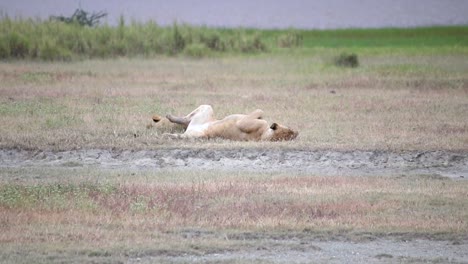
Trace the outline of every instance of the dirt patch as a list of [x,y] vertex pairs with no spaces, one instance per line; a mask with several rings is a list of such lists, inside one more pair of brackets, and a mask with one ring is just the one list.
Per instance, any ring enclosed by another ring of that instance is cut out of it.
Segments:
[[462,244],[449,241],[428,240],[424,239],[402,240],[391,238],[377,238],[367,241],[347,241],[331,240],[325,241],[307,237],[291,237],[286,239],[265,238],[261,239],[256,238],[252,240],[250,246],[237,250],[230,250],[211,253],[200,252],[196,254],[162,255],[154,256],[143,256],[128,259],[128,263],[229,263],[367,263],[467,263],[468,255],[468,245],[465,240]]
[[399,152],[377,151],[353,151],[309,150],[250,149],[204,149],[179,148],[171,149],[128,151],[116,150],[91,149],[55,152],[51,151],[33,151],[10,149],[0,150],[0,167],[80,167],[91,166],[106,169],[156,170],[161,169],[190,170],[254,171],[271,172],[284,172],[291,171],[303,173],[322,175],[423,175],[440,176],[461,179],[468,179],[468,153],[462,152],[436,151],[407,151]]
[[310,263],[310,261],[328,263],[361,263],[368,262],[373,263],[377,262],[402,263],[419,263],[436,262],[444,263],[457,261],[461,263],[467,259],[468,255],[462,252],[467,249],[467,245],[451,245],[446,242],[417,240],[406,242],[402,242],[383,239],[364,243],[360,243],[329,241],[314,242],[300,241],[291,241],[277,242],[279,245],[271,247],[258,248],[251,251],[247,254],[243,253],[217,254],[195,258],[192,260],[201,262],[210,261],[217,261],[225,259],[238,259],[248,262],[254,260],[260,260],[272,263],[291,263],[291,259],[296,263]]

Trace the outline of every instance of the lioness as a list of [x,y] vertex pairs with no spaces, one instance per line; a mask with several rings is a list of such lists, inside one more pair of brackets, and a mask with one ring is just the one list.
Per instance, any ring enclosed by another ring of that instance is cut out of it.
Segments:
[[[172,134],[166,133],[162,136],[173,138],[220,138],[241,141],[275,141],[292,140],[297,137],[298,132],[276,123],[269,125],[268,122],[262,119],[263,111],[258,109],[249,114],[236,114],[230,115],[220,120],[215,119],[213,110],[210,105],[202,105],[184,117],[179,117],[167,114],[166,118],[171,122],[185,127],[185,132],[182,134]],[[153,118],[153,122],[161,122],[162,118],[156,114]]]

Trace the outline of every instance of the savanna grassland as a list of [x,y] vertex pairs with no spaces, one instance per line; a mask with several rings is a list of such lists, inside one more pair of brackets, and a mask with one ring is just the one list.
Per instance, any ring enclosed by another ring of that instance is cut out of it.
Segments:
[[[151,23],[89,28],[55,22],[15,21],[7,19],[0,24],[4,36],[0,40],[7,51],[0,66],[1,123],[0,146],[6,148],[16,147],[30,149],[115,148],[158,148],[162,146],[185,144],[160,140],[156,129],[147,129],[153,114],[187,114],[201,104],[212,104],[219,118],[232,113],[247,113],[259,108],[265,111],[267,120],[288,125],[300,131],[300,139],[286,146],[298,148],[365,149],[435,149],[458,150],[468,147],[467,100],[467,27],[405,29],[312,31],[278,30],[265,31],[244,29],[218,29],[196,28],[182,25],[163,28]],[[336,67],[333,60],[342,53],[352,53],[358,55],[360,67]],[[53,55],[64,49],[73,56],[67,59],[54,56],[41,60],[41,43],[55,41],[57,49],[50,50]],[[192,45],[202,46],[204,51],[195,57],[185,52]],[[112,51],[114,42],[126,48],[122,54]],[[89,49],[78,49],[71,44],[81,43]],[[96,50],[109,49],[107,54],[96,54]]]
[[[155,24],[85,27],[49,22],[4,20],[0,24],[0,123],[0,148],[32,151],[90,149],[136,150],[174,148],[224,148],[303,149],[307,150],[328,149],[339,151],[366,150],[378,151],[437,150],[468,153],[468,27],[445,27],[410,29],[340,30],[319,31],[293,30],[211,29],[179,25],[163,28]],[[468,241],[467,182],[430,175],[356,176],[335,175],[328,176],[289,172],[161,171],[103,170],[98,167],[12,168],[3,163],[0,169],[0,260],[6,262],[115,262],[147,257],[162,257],[161,261],[183,256],[201,256],[226,252],[242,252],[253,247],[265,249],[278,247],[272,240],[295,240],[301,248],[307,242],[318,240],[368,241],[384,237],[392,239],[440,239],[464,247]],[[150,122],[153,114],[186,114],[201,104],[212,104],[218,118],[233,113],[246,113],[261,107],[265,112],[265,119],[284,124],[299,130],[300,137],[292,142],[232,142],[220,140],[187,142],[160,138],[163,130]],[[343,67],[335,65],[335,59],[342,53],[357,54],[359,67]],[[236,263],[238,259],[227,258],[219,262]],[[418,262],[426,259],[409,259]]]
[[300,54],[267,54],[200,59],[159,57],[154,59],[128,58],[55,63],[14,61],[1,64],[2,83],[0,89],[2,103],[0,110],[3,125],[0,146],[34,149],[113,148],[153,148],[186,143],[161,141],[157,130],[148,128],[152,115],[169,113],[185,115],[201,104],[212,104],[218,117],[233,113],[246,113],[261,107],[265,112],[267,120],[285,124],[300,131],[300,139],[286,146],[300,148],[369,149],[465,149],[468,144],[466,84],[466,57],[454,55],[415,56],[401,55],[360,55],[361,66],[356,69],[342,69],[328,64],[336,52],[332,49],[314,52],[307,56]]

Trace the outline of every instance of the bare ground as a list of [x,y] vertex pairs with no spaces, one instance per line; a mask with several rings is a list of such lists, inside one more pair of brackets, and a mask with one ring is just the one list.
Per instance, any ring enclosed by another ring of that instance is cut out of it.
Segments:
[[247,249],[196,254],[180,254],[161,256],[142,256],[127,259],[128,263],[248,263],[468,263],[468,241],[448,241],[421,239],[413,239],[407,240],[401,237],[397,238],[382,238],[370,237],[365,240],[356,241],[348,240],[320,240],[308,237],[293,236],[289,238],[279,237],[261,237],[247,234],[244,238],[238,237],[237,239],[251,240],[254,244]]
[[182,170],[209,170],[261,172],[291,171],[302,173],[321,175],[392,176],[397,175],[429,175],[463,179],[468,178],[468,152],[436,151],[404,151],[398,152],[380,151],[353,151],[309,150],[253,149],[234,149],[174,148],[172,149],[146,150],[135,151],[91,149],[55,152],[51,151],[33,151],[10,149],[0,150],[0,167],[30,167],[97,167],[101,169],[123,169],[146,170],[171,169]]

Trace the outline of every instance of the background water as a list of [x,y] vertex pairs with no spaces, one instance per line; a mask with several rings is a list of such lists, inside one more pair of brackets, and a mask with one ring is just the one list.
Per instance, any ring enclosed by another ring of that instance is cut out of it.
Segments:
[[105,11],[109,13],[105,21],[110,24],[116,24],[119,16],[124,15],[127,20],[147,21],[152,20],[161,25],[171,24],[175,21],[198,25],[229,27],[285,28],[289,27],[321,29],[358,27],[363,28],[390,27],[408,27],[436,25],[468,24],[468,0],[323,0],[319,1],[291,0],[282,1],[278,0],[201,0],[197,1],[181,0],[138,0],[134,1],[126,0],[107,1],[103,0],[0,0],[0,12],[6,13],[11,17],[37,17],[46,18],[51,15],[61,15],[70,16],[76,8],[80,7],[87,11]]

